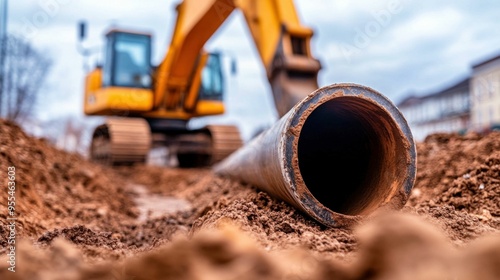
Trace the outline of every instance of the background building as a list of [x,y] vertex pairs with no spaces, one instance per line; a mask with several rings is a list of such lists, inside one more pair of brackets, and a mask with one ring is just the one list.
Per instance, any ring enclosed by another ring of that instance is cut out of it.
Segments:
[[471,128],[479,131],[483,131],[495,128],[500,130],[500,55],[480,63],[473,66],[473,71],[471,81]]
[[440,91],[434,93],[421,96],[409,96],[397,105],[406,118],[412,130],[414,137],[417,141],[422,141],[428,135],[432,133],[443,132],[463,132],[469,128],[470,124],[470,108],[469,77],[455,84]]

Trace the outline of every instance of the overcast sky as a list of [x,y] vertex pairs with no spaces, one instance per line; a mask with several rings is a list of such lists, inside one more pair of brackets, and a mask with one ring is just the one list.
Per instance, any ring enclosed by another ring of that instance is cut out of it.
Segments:
[[[402,0],[374,0],[370,1],[354,0],[295,0],[296,7],[303,24],[312,28],[315,32],[312,47],[314,56],[321,60],[323,67],[319,77],[320,85],[342,82],[353,82],[369,86],[381,92],[397,103],[409,93],[423,94],[438,90],[468,75],[471,65],[500,53],[500,0],[430,1]],[[154,35],[154,49],[153,64],[160,62],[166,51],[175,19],[174,6],[179,1],[163,0],[9,0],[9,18],[8,31],[25,37],[38,49],[54,60],[47,83],[40,93],[41,101],[37,111],[38,118],[45,120],[71,115],[82,116],[83,76],[83,60],[76,50],[76,24],[81,18],[89,22],[89,37],[85,45],[95,47],[102,46],[102,36],[107,27],[112,25],[150,32]],[[241,14],[237,10],[207,45],[207,50],[220,50],[229,57],[235,57],[238,62],[238,74],[232,77],[227,74],[227,115],[214,121],[239,124],[246,138],[258,127],[271,124],[276,118],[270,90],[263,68]]]

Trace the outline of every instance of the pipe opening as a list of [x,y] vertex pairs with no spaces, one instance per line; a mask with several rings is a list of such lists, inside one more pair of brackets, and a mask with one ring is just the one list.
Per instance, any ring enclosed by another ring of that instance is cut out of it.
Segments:
[[300,173],[308,189],[317,200],[326,207],[335,212],[348,215],[354,215],[365,214],[379,207],[402,183],[403,174],[407,174],[407,164],[404,155],[406,151],[402,133],[390,115],[378,105],[371,101],[355,96],[344,96],[330,100],[319,106],[309,115],[304,124],[301,131],[298,144],[298,156]]

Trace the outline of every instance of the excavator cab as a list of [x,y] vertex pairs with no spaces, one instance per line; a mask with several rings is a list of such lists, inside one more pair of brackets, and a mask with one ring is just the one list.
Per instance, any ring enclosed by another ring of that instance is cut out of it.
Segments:
[[201,75],[201,84],[199,88],[199,98],[203,100],[223,100],[224,84],[224,79],[223,81],[221,54],[219,53],[209,53],[205,66],[203,68]]
[[[103,87],[112,86],[134,88],[152,88],[151,45],[151,35],[145,33],[127,32],[116,30],[110,30],[106,36],[107,41],[106,50],[106,59],[103,70]],[[199,99],[208,100],[222,100],[223,92],[223,79],[220,53],[208,53],[206,59],[202,60],[201,84],[198,91]]]
[[153,103],[151,53],[151,35],[146,33],[131,32],[113,29],[106,33],[106,42],[104,54],[104,62],[102,67],[97,67],[87,74],[86,81],[84,108],[85,115],[134,115],[149,112],[153,107]]
[[[224,113],[223,103],[224,79],[223,81],[221,54],[201,52],[192,76],[192,81],[184,94],[183,98],[177,99],[170,95],[166,99],[176,100],[175,108],[162,111],[158,115],[152,112],[158,112],[154,105],[155,91],[153,80],[155,76],[159,75],[157,68],[151,65],[151,47],[152,35],[147,33],[134,32],[117,29],[112,29],[106,33],[106,41],[103,66],[95,69],[87,75],[85,95],[84,110],[87,115],[136,115],[147,114],[153,118],[178,119],[186,120],[195,116],[216,115]],[[177,108],[183,108],[179,112]]]
[[139,88],[151,88],[152,83],[151,74],[151,34],[145,34],[112,30],[106,34],[107,43],[105,53],[105,61],[103,69],[103,87],[114,86],[118,87]]

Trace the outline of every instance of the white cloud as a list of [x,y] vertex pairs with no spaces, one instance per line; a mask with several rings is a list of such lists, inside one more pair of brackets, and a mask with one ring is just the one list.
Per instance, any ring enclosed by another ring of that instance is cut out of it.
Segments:
[[438,40],[452,36],[464,27],[464,16],[457,10],[453,8],[446,8],[442,10],[433,10],[418,14],[404,22],[391,29],[390,40],[396,45],[401,48],[406,48],[410,47],[416,43],[427,41]]

